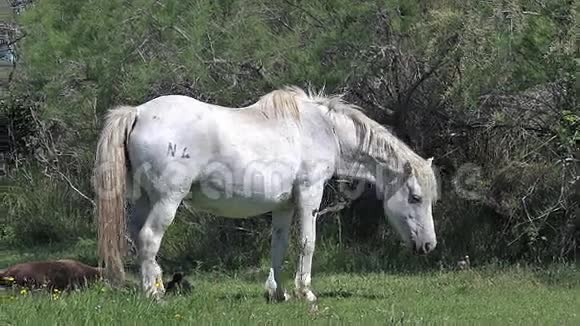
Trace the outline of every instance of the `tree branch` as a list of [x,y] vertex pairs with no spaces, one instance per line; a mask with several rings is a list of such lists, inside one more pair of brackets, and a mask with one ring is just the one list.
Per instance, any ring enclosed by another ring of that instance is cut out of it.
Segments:
[[325,208],[325,209],[318,211],[316,211],[317,215],[317,216],[321,216],[327,214],[327,213],[336,212],[341,210],[347,206],[349,204],[346,202],[340,202],[336,204]]
[[96,205],[94,201],[84,194],[77,188],[75,187],[69,178],[60,171],[56,169],[55,169],[58,174],[68,183],[70,187],[82,197],[91,203],[93,207],[96,207]]

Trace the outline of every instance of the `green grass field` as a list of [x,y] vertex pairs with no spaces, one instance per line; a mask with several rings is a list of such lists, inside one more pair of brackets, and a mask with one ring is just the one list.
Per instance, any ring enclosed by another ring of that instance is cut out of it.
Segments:
[[[411,273],[331,274],[314,274],[313,283],[320,300],[315,311],[307,303],[294,300],[277,304],[267,304],[262,296],[262,286],[266,277],[266,268],[259,272],[197,273],[187,276],[195,287],[192,294],[185,296],[168,296],[160,303],[145,299],[135,287],[113,290],[101,284],[96,284],[86,291],[52,295],[47,292],[21,294],[17,291],[2,291],[0,301],[0,325],[88,325],[231,324],[360,324],[497,324],[580,325],[580,272],[575,265],[555,265],[546,268],[513,266],[501,268],[489,266],[463,271]],[[29,256],[24,252],[1,250],[0,268],[19,261],[44,257],[43,250],[31,250]],[[287,287],[291,285],[291,272],[286,273]]]

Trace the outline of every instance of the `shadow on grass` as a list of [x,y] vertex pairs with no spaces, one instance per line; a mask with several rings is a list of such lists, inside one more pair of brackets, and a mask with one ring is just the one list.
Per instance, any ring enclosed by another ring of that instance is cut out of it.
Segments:
[[[323,299],[330,298],[337,299],[356,298],[360,298],[370,300],[383,300],[388,299],[388,296],[380,294],[364,293],[356,293],[351,291],[341,290],[337,290],[333,291],[323,291],[315,293],[319,299]],[[237,292],[238,293],[227,294],[219,296],[217,300],[228,301],[246,301],[250,299],[262,298],[266,301],[264,294],[257,293]],[[290,301],[296,301],[296,298],[291,298]]]
[[318,298],[339,298],[337,299],[345,298],[349,298],[353,297],[371,300],[383,300],[388,299],[388,296],[382,294],[362,293],[355,293],[351,291],[339,290],[334,291],[323,291],[318,293]]
[[265,300],[264,296],[258,293],[254,293],[248,294],[250,293],[236,292],[238,293],[227,294],[221,295],[217,297],[218,300],[223,301],[246,301],[251,299],[262,298]]

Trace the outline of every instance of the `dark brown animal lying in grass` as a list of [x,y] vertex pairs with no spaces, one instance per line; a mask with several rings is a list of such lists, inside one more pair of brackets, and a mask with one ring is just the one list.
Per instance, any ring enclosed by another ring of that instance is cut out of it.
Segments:
[[178,272],[173,275],[173,276],[172,280],[166,283],[165,290],[167,294],[185,294],[190,292],[192,288],[191,284],[184,278],[182,273]]
[[74,260],[56,260],[54,261],[41,261],[29,262],[17,264],[0,271],[0,285],[7,286],[16,285],[32,289],[45,287],[51,289],[67,290],[68,289],[81,288],[87,285],[91,282],[100,279],[102,275],[102,269],[90,266]]

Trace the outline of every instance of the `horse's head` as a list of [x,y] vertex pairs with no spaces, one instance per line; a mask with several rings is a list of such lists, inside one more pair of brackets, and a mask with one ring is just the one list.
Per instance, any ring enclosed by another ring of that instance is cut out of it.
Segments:
[[428,159],[427,166],[421,166],[419,171],[408,162],[404,166],[404,173],[403,182],[391,192],[386,192],[383,204],[384,209],[390,223],[397,231],[404,242],[415,254],[427,254],[435,248],[437,243],[432,212],[432,206],[437,199],[436,182],[435,176],[431,165],[432,159]]

